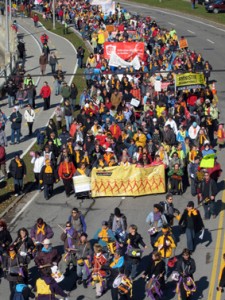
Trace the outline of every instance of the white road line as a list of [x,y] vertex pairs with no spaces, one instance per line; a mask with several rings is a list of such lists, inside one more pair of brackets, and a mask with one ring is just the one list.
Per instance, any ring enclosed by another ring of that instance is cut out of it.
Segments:
[[[145,6],[144,5],[143,9],[148,11],[152,11],[161,12],[159,13],[164,14],[181,18],[182,19],[190,21],[207,26],[223,32],[225,33],[225,29],[223,29],[208,23],[188,17],[186,17],[183,15],[176,14],[171,12],[167,12],[163,10],[154,8],[149,8]],[[131,4],[126,2],[120,2],[120,3],[131,7],[140,8],[140,5]],[[218,25],[219,27],[219,24]]]
[[40,192],[36,192],[33,196],[23,207],[15,216],[11,221],[10,224],[11,226],[17,219],[26,209],[34,200],[39,193]]
[[190,33],[193,34],[194,34],[196,33],[190,30],[186,30]]
[[173,26],[175,26],[177,25],[171,22],[169,22],[167,23]]
[[215,44],[215,42],[211,41],[213,40],[207,39],[206,40],[212,44]]

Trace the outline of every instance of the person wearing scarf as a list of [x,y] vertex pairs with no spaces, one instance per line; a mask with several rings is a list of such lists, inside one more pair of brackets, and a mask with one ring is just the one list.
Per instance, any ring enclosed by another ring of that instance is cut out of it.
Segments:
[[46,265],[50,264],[51,265],[58,265],[61,259],[61,255],[58,253],[57,249],[52,247],[52,244],[50,240],[49,239],[45,239],[43,242],[43,246],[41,250],[42,251],[39,251],[35,257],[34,261],[36,265],[40,268],[41,268]]
[[52,195],[53,193],[53,186],[55,182],[58,182],[58,175],[56,171],[52,165],[49,159],[48,158],[45,162],[45,164],[42,168],[40,174],[40,184],[43,184],[44,188],[44,196],[47,201]]
[[158,251],[161,255],[165,263],[165,275],[164,273],[165,280],[167,279],[168,275],[168,263],[169,259],[173,256],[174,250],[176,247],[175,241],[171,231],[169,227],[169,225],[163,225],[161,232],[157,237],[155,243],[154,242],[154,247],[158,249]]
[[179,296],[181,300],[186,300],[190,299],[192,292],[189,286],[186,284],[187,280],[192,282],[195,287],[195,285],[193,279],[193,274],[195,273],[196,269],[196,265],[194,260],[191,256],[191,254],[190,250],[185,248],[182,252],[182,256],[178,261],[176,265],[176,271],[179,273],[180,277],[177,286],[176,291]]
[[61,235],[61,239],[64,243],[64,253],[65,251],[64,258],[63,262],[64,261],[66,265],[66,269],[65,274],[68,275],[70,270],[70,263],[74,266],[72,267],[76,267],[76,262],[75,243],[78,236],[78,232],[72,227],[71,222],[68,221],[66,224],[66,227]]
[[72,178],[76,171],[73,162],[69,161],[69,158],[65,156],[64,161],[61,162],[58,169],[58,174],[59,176],[63,181],[64,186],[66,194],[66,198],[67,196],[68,198],[73,190],[73,182]]
[[27,172],[25,163],[24,163],[23,159],[21,159],[19,154],[16,154],[15,158],[12,160],[11,161],[9,167],[10,174],[12,175],[14,182],[15,197],[22,194],[23,184],[23,179],[26,175]]
[[196,246],[195,242],[195,238],[198,233],[202,231],[204,231],[204,226],[200,212],[196,209],[194,207],[194,203],[193,201],[189,201],[187,205],[187,207],[184,211],[179,222],[179,225],[184,229],[186,233],[187,243],[187,247],[192,253],[195,249],[195,245]]
[[101,246],[106,248],[108,243],[116,241],[115,237],[111,229],[109,229],[109,226],[107,221],[103,221],[102,223],[102,227],[97,230],[93,238],[94,240],[98,242]]
[[[145,278],[149,279],[146,285],[146,291],[147,295],[151,300],[160,299],[162,296],[162,290],[164,289],[165,285],[164,277],[165,271],[165,263],[162,258],[161,253],[157,251],[153,251],[151,256],[151,260],[144,272],[141,278]],[[154,289],[152,288],[154,285]]]

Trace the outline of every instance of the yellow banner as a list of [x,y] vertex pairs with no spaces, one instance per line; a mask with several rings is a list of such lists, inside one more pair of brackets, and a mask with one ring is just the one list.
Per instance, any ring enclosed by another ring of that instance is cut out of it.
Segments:
[[165,170],[163,165],[158,166],[154,167],[149,167],[141,168],[134,165],[124,166],[107,167],[103,169],[99,169],[93,168],[91,178],[91,183],[92,197],[111,196],[138,196],[152,194],[165,193]]
[[184,74],[176,74],[176,86],[177,88],[181,87],[194,86],[198,85],[200,86],[204,86],[205,84],[205,82],[204,75],[199,73],[186,73]]

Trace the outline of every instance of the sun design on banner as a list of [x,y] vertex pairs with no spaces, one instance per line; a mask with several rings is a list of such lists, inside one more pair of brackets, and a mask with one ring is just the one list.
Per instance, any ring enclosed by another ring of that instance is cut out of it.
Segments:
[[134,166],[130,166],[124,170],[124,167],[116,167],[99,172],[94,170],[92,177],[92,197],[105,196],[138,196],[142,195],[164,193],[165,191],[164,166],[160,166],[152,168],[152,167],[146,169],[140,168],[135,168]]

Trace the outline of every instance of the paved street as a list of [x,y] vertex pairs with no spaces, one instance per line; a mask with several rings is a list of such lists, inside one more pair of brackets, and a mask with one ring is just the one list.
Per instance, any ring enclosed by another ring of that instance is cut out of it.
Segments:
[[[147,232],[148,227],[145,221],[147,215],[151,210],[154,203],[164,200],[165,195],[160,195],[141,197],[136,198],[128,197],[124,200],[120,198],[104,198],[92,200],[78,201],[72,196],[66,200],[61,182],[55,188],[55,196],[48,201],[44,200],[43,193],[33,192],[27,195],[18,206],[9,213],[6,218],[10,225],[13,236],[15,238],[17,230],[21,227],[31,228],[35,221],[40,216],[53,227],[55,234],[53,240],[53,244],[58,246],[62,245],[60,238],[61,232],[57,224],[64,225],[72,207],[79,207],[86,216],[89,238],[91,239],[94,233],[99,227],[102,220],[107,219],[116,206],[119,206],[121,210],[128,218],[128,224],[136,224],[149,247],[145,251],[146,255],[150,253],[151,249]],[[202,53],[203,57],[209,60],[214,69],[221,70],[221,72],[213,73],[212,78],[217,80],[217,89],[220,102],[221,120],[225,120],[225,116],[224,97],[225,67],[223,43],[225,36],[225,30],[214,27],[208,27],[202,19],[197,23],[166,12],[148,8],[142,9],[139,5],[129,4],[129,10],[152,16],[158,21],[161,27],[164,26],[168,28],[174,27],[177,31],[179,36],[183,35],[187,37],[190,48]],[[193,257],[196,260],[197,270],[195,274],[195,279],[199,290],[194,294],[193,299],[224,300],[224,296],[215,292],[215,288],[217,284],[218,275],[221,265],[220,261],[222,251],[225,247],[224,217],[224,205],[221,205],[222,200],[225,201],[225,196],[223,192],[224,185],[222,180],[219,184],[220,191],[217,197],[219,214],[215,220],[206,221],[205,226],[207,229],[204,240],[200,244],[200,240]],[[94,299],[96,293],[90,286],[87,291],[80,287],[71,292],[71,299],[81,300],[82,299]],[[185,208],[188,201],[192,199],[189,188],[184,195],[174,197],[174,205],[181,211]],[[146,299],[144,293],[144,283],[142,279],[137,279],[134,284],[134,300],[142,300]],[[178,227],[175,225],[175,233],[179,239],[179,242],[176,254],[179,254],[186,245],[186,239],[184,235],[179,235]],[[9,299],[9,291],[7,282],[4,279],[0,287],[0,299]],[[168,288],[168,292],[163,299],[178,299],[173,293],[175,286],[169,279]],[[225,171],[224,150],[218,153],[218,159]],[[70,47],[62,48],[69,52],[64,55],[59,49],[59,56],[67,57],[67,55],[74,56]],[[42,121],[43,113],[36,122],[39,127],[47,122],[47,119]],[[56,41],[54,41],[55,36],[49,36],[54,44],[49,46],[60,49]],[[71,280],[64,288],[70,290],[73,283],[73,277]],[[74,67],[70,61],[67,67],[67,58],[65,61],[65,69]],[[110,300],[109,292],[100,299],[106,300]],[[140,271],[143,270],[143,266],[146,261],[144,258]],[[203,214],[203,208],[199,209]],[[38,57],[38,46],[36,50]],[[28,19],[22,22],[29,22]],[[27,46],[28,50],[31,45]],[[14,151],[10,147],[9,150]]]
[[[23,39],[26,45],[27,52],[26,50],[27,57],[25,67],[27,74],[40,74],[39,62],[39,58],[42,51],[40,40],[40,36],[46,31],[40,26],[35,28],[31,19],[27,18],[18,18],[17,21],[19,25],[19,34],[23,34]],[[61,65],[63,71],[66,71],[65,76],[65,80],[70,84],[72,81],[72,76],[67,74],[73,74],[76,69],[76,51],[72,44],[63,38],[48,31],[50,51],[51,49],[57,54],[59,65]],[[35,108],[36,117],[33,128],[33,132],[45,127],[53,113],[57,104],[61,101],[61,96],[56,96],[52,92],[51,101],[51,108],[47,111],[43,112],[43,101],[40,97],[36,99],[36,110]],[[24,119],[23,118],[22,129],[23,137],[22,142],[18,145],[8,145],[7,149],[7,154],[8,164],[10,158],[12,158],[15,152],[24,152],[30,145],[36,141],[36,138],[30,139],[27,138],[28,128]],[[46,74],[47,76],[34,77],[35,84],[37,85],[37,95],[39,95],[40,90],[43,85],[44,81],[47,81],[52,88],[54,79],[51,73],[50,65],[47,65]],[[13,112],[8,107],[7,99],[5,99],[0,105],[7,117]],[[11,130],[11,122],[9,121],[6,126],[6,134],[8,138],[10,142]],[[25,108],[19,110],[24,115]]]

